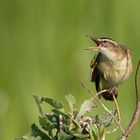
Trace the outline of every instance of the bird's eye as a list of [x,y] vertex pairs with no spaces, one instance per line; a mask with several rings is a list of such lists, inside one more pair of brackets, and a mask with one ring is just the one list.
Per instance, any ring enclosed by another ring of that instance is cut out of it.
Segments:
[[103,42],[102,40],[102,45],[107,46],[108,45],[108,41],[104,40]]

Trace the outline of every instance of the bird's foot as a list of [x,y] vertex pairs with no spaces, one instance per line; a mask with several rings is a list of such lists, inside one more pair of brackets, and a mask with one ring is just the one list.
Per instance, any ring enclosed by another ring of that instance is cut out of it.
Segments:
[[114,88],[109,88],[107,91],[110,97],[111,95],[113,97],[114,94],[115,98],[117,98],[117,91],[116,87],[112,87]]
[[[117,98],[117,91],[116,87],[112,87],[114,88],[110,88],[104,93],[102,93],[103,98],[107,100],[114,101],[114,98],[115,97],[115,98]],[[113,95],[115,96],[114,97],[113,98]]]

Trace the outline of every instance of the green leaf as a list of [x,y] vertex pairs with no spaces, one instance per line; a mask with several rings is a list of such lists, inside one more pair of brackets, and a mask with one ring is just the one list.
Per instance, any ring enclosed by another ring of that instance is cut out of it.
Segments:
[[35,95],[33,95],[34,98],[37,104],[41,104],[41,98],[39,96]]
[[103,125],[102,125],[98,127],[98,132],[99,140],[105,140],[105,129]]
[[55,124],[49,121],[47,117],[43,116],[40,116],[39,118],[39,122],[42,128],[48,131],[49,130],[50,131],[55,128]]
[[18,137],[20,138],[14,138],[14,140],[28,140],[26,139],[22,139],[22,137]]
[[72,135],[79,139],[83,139],[87,140],[88,137],[89,139],[89,135],[87,134],[79,134],[77,133]]
[[58,136],[58,140],[71,140],[73,136],[64,132],[65,131],[61,131]]
[[70,115],[66,113],[56,109],[54,109],[51,111],[59,115],[61,114],[62,116],[68,119],[72,119]]
[[54,107],[54,108],[59,109],[63,108],[63,105],[57,100],[51,98],[43,97],[42,96],[41,101],[42,103],[43,101],[49,104]]
[[123,136],[117,139],[118,140],[126,140],[126,138],[127,137]]
[[19,138],[15,138],[14,140],[42,140],[40,136],[35,137],[28,134],[28,135],[23,136]]
[[[68,130],[71,130],[71,126],[73,126],[73,130],[75,130],[75,131],[79,129],[80,128],[80,124],[79,126],[78,122],[75,122],[77,121],[73,119],[71,115],[66,113],[59,110],[53,109],[52,112],[54,112],[56,116],[62,115],[63,120],[62,118],[62,120],[64,129],[68,128]],[[59,123],[60,122],[56,123],[59,124]]]
[[80,126],[76,120],[72,119],[72,121],[74,125],[76,130],[80,128]]
[[83,104],[81,106],[79,113],[77,115],[76,120],[80,119],[86,112],[90,112],[91,109],[97,106],[96,105],[93,101],[94,100],[85,100]]
[[39,129],[36,125],[37,124],[32,124],[31,129],[31,135],[35,137],[36,137],[40,136],[41,138],[41,140],[51,140],[51,138],[45,133]]
[[58,114],[52,113],[46,113],[45,115],[45,119],[49,121],[54,125],[56,126],[54,127],[57,127],[59,123],[59,118]]
[[[95,120],[97,121],[95,123],[98,125],[104,125],[104,127],[108,127],[112,124],[114,119],[112,117],[110,114],[103,112],[103,113],[96,115]],[[112,114],[113,114],[113,113],[112,112]]]
[[34,98],[37,104],[39,111],[40,114],[43,115],[43,110],[41,106],[41,98],[39,96],[35,95],[33,95]]
[[73,113],[73,105],[74,105],[76,101],[73,95],[69,94],[65,96],[66,99],[68,103],[71,110],[71,113]]
[[90,127],[90,140],[105,140],[105,127],[102,125],[98,126],[98,128],[95,124],[91,124]]
[[90,127],[90,140],[98,140],[98,129],[96,125],[96,128],[94,124],[91,124]]

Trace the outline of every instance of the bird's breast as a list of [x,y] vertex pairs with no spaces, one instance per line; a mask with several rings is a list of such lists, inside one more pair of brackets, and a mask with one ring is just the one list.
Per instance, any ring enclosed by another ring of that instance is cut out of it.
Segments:
[[104,83],[105,81],[105,83],[108,88],[116,86],[120,84],[126,80],[129,76],[132,70],[132,66],[131,59],[125,58],[123,60],[115,62],[113,62],[106,60],[105,59],[100,61],[98,64],[98,66],[97,66],[100,71],[102,74],[102,79],[101,79]]

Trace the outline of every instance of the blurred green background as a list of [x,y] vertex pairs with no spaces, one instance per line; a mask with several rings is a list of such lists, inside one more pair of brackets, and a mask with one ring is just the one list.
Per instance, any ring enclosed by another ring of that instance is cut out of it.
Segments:
[[[139,15],[140,11],[139,4],[140,6],[140,1],[138,0],[133,1],[129,0],[119,0],[115,1],[109,0],[11,0],[0,0],[0,109],[0,140],[8,140],[17,136],[21,136],[27,133],[31,124],[38,121],[38,111],[32,96],[34,94],[51,97],[58,99],[67,106],[66,102],[64,99],[64,95],[70,93],[76,97],[78,106],[86,99],[91,96],[83,90],[77,78],[77,74],[90,87],[94,90],[94,86],[89,79],[89,72],[90,70],[89,65],[94,53],[83,51],[85,47],[93,46],[93,43],[85,36],[88,34],[97,37],[110,37],[131,48],[133,57],[133,66],[134,68],[133,73],[127,82],[119,87],[119,93],[118,102],[120,107],[122,119],[122,126],[126,127],[132,116],[135,106],[134,77],[136,65],[140,55],[140,19]],[[140,123],[138,123],[135,128],[129,139],[138,140],[139,138]],[[107,135],[107,139],[111,140],[118,137],[121,134],[120,131],[110,135]],[[108,106],[112,106],[114,103],[105,102]]]

